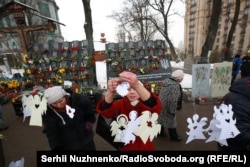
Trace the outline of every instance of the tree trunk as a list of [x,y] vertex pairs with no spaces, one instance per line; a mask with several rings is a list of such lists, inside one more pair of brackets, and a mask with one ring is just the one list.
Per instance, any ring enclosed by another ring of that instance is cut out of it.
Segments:
[[233,36],[235,30],[236,24],[237,26],[238,19],[240,8],[240,1],[242,0],[236,0],[235,9],[234,18],[233,18],[231,26],[229,32],[228,37],[226,42],[226,46],[227,50],[226,48],[224,55],[224,60],[229,61],[231,61],[230,54],[229,55],[230,51],[230,47]]
[[210,49],[211,51],[216,37],[219,21],[220,14],[221,12],[222,0],[213,0],[212,3],[212,13],[210,19],[210,23],[209,23],[207,36],[204,44],[202,48],[201,57],[201,63],[208,63],[207,60],[207,56]]
[[169,46],[170,52],[171,52],[171,56],[173,59],[174,60],[177,62],[179,61],[178,58],[177,54],[176,53],[175,48],[172,42],[168,37],[167,35],[165,38]]
[[[82,0],[84,9],[85,19],[84,28],[87,41],[88,40],[93,41],[93,31],[92,18],[92,14],[91,10],[90,3],[91,0]],[[94,46],[93,43],[92,41],[92,46]]]

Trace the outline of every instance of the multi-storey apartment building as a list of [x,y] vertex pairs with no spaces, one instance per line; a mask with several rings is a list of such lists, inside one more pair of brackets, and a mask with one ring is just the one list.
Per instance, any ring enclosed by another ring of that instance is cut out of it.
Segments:
[[[55,0],[15,0],[15,2],[19,2],[31,7],[39,12],[33,12],[35,11],[31,10],[24,11],[25,15],[25,21],[28,28],[28,26],[37,25],[43,25],[47,24],[48,20],[43,18],[36,15],[30,14],[32,13],[44,16],[48,18],[50,18],[57,21],[59,20],[58,13],[59,8],[56,3]],[[20,38],[17,33],[0,33],[0,54],[3,53],[7,53],[11,52],[15,50],[21,51],[21,45]],[[32,31],[33,35],[33,37],[31,40],[31,44],[46,43],[50,40],[56,41],[57,42],[61,42],[64,40],[62,36],[60,28],[60,24],[55,24],[56,28],[55,32],[50,32],[45,30],[37,31]],[[13,15],[10,14],[0,19],[0,31],[2,27],[3,28],[9,28],[18,27],[17,23],[16,22],[14,18],[13,20]],[[7,3],[13,2],[13,0],[1,0],[0,3],[0,8],[5,7]]]
[[[221,13],[219,20],[219,26],[217,31],[217,35],[213,45],[212,52],[216,54],[221,57],[221,61],[225,51],[228,50],[231,56],[237,53],[244,55],[250,47],[250,0],[241,0],[240,11],[236,28],[233,37],[230,48],[226,48],[226,42],[230,28],[231,24],[231,20],[233,19],[235,8],[235,0],[222,0],[222,4]],[[185,34],[184,38],[185,48],[185,52],[192,56],[200,56],[203,44],[204,44],[208,29],[208,26],[210,19],[212,8],[212,0],[186,0],[185,28]]]

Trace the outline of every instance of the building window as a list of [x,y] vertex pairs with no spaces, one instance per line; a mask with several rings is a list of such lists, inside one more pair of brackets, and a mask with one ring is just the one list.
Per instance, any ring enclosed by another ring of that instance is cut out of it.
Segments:
[[6,22],[8,27],[11,27],[11,20],[9,16],[7,17],[6,18]]
[[197,11],[196,10],[196,6],[192,6],[190,11],[193,12]]
[[217,36],[220,36],[220,31],[218,31],[217,34]]
[[227,39],[227,36],[224,36],[224,41],[223,39],[224,43],[226,43]]
[[234,44],[232,44],[231,43],[230,48],[234,48]]
[[193,14],[191,14],[190,17],[191,19],[189,20],[193,19],[191,20],[195,19],[195,15]]
[[39,2],[38,3],[39,11],[41,15],[48,17],[51,17],[49,7],[49,5],[45,3]]
[[13,41],[12,40],[12,45],[13,49],[16,49],[17,47],[16,43]]
[[250,12],[249,11],[250,9],[248,8],[246,8],[244,12],[245,15],[249,15]]
[[246,3],[247,6],[250,6],[250,0],[247,0]]
[[235,36],[233,36],[232,41],[235,41]]
[[3,22],[4,21],[0,20],[0,28],[3,28],[4,26]]
[[217,44],[215,47],[215,50],[219,50],[217,49],[219,48]]

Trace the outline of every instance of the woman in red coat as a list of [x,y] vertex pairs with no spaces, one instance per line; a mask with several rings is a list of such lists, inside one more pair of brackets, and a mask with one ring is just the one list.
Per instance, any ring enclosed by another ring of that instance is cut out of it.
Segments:
[[[118,114],[125,114],[129,119],[129,113],[132,111],[137,111],[138,117],[142,115],[142,112],[146,111],[150,111],[152,114],[155,113],[159,114],[162,108],[162,105],[159,98],[155,94],[151,93],[143,86],[134,73],[130,72],[122,72],[119,78],[113,78],[108,81],[108,89],[104,98],[97,103],[96,110],[97,112],[107,118],[114,118]],[[135,140],[130,142],[123,146],[120,150],[123,151],[139,151],[137,150],[151,151],[155,150],[154,142],[148,137],[144,142],[139,136],[135,136]],[[113,102],[113,98],[117,92],[116,91],[117,86],[123,82],[127,82],[130,86],[128,90],[128,94],[121,99],[114,101]]]

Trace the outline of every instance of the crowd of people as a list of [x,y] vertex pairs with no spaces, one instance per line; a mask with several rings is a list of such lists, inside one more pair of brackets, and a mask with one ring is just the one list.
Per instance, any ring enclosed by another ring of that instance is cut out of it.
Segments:
[[[151,134],[143,135],[138,131],[134,133],[131,131],[137,129],[147,128],[148,124],[148,120],[152,121],[150,126],[154,126],[156,133],[155,137],[164,137],[168,136],[170,140],[179,142],[182,141],[182,137],[178,135],[177,130],[176,112],[182,109],[182,88],[180,83],[183,81],[184,75],[183,70],[174,70],[169,78],[165,79],[158,95],[148,90],[144,86],[139,80],[136,74],[125,71],[119,74],[119,77],[113,78],[108,80],[107,90],[102,99],[98,101],[94,112],[91,102],[88,98],[81,94],[76,93],[69,89],[65,89],[61,86],[55,86],[45,89],[44,94],[47,101],[47,111],[42,117],[44,128],[44,132],[48,139],[51,150],[96,151],[96,146],[94,140],[94,132],[93,125],[96,121],[96,112],[106,118],[113,118],[119,115],[131,119],[130,125],[125,122],[120,123],[129,130],[126,131],[119,129],[113,133],[120,136],[120,140],[127,142],[118,151],[140,150],[151,151],[156,150]],[[232,81],[228,92],[223,99],[222,103],[227,104],[231,104],[234,112],[234,117],[237,121],[236,126],[240,130],[240,134],[231,139],[227,139],[228,146],[222,145],[218,143],[218,150],[250,150],[250,112],[249,108],[250,104],[250,50],[247,56],[242,57],[236,54],[233,60],[239,64],[237,68],[232,71]],[[123,90],[123,97],[118,100],[113,100],[118,91],[118,87],[125,81],[128,87]],[[2,107],[0,104],[0,131],[9,128],[3,123],[2,112]],[[134,119],[139,118],[139,123]],[[238,74],[242,75],[237,79]]]

